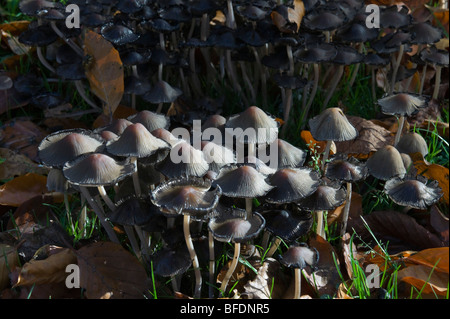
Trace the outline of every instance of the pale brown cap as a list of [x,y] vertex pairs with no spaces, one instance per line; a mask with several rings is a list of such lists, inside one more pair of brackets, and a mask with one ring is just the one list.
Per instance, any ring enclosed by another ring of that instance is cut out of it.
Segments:
[[311,130],[311,134],[316,140],[321,141],[344,141],[356,139],[358,132],[349,121],[341,109],[333,107],[335,108],[328,108],[318,115],[309,120],[309,125]]
[[393,177],[397,176],[402,177],[406,174],[406,170],[403,163],[403,160],[399,151],[395,147],[388,145],[378,150],[366,161],[366,165],[368,169],[369,174],[381,180],[387,180]]

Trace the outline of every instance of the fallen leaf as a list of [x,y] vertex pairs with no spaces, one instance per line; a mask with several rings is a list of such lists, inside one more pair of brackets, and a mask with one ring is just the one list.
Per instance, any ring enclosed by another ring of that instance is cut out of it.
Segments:
[[[356,192],[352,192],[351,201],[349,211],[349,220],[355,219],[355,220],[359,218],[362,214],[363,213],[362,200],[362,196]],[[341,222],[342,220],[342,214],[346,203],[345,202],[340,206],[339,206],[333,210],[328,212],[327,217],[327,221],[328,225],[330,225],[335,222]]]
[[404,259],[404,262],[407,264],[421,265],[426,266],[430,268],[434,268],[434,271],[446,273],[449,274],[449,247],[441,247],[435,248],[425,249],[417,253],[412,254]]
[[50,255],[47,258],[40,260],[33,259],[23,265],[20,270],[18,280],[13,287],[45,284],[63,282],[67,278],[68,274],[65,270],[67,265],[76,263],[77,259],[75,254],[72,249],[66,248],[60,248],[57,252]]
[[6,288],[10,283],[9,273],[10,273],[12,269],[19,265],[19,259],[16,248],[6,244],[0,243],[0,291]]
[[403,269],[398,272],[397,276],[397,280],[405,282],[415,287],[415,288],[423,293],[428,294],[436,293],[437,295],[446,296],[447,294],[447,288],[449,284],[449,275],[447,271],[447,273],[432,271],[432,268],[426,266],[420,265],[410,266]]
[[449,242],[449,218],[442,213],[436,205],[433,205],[430,210],[430,224],[437,234],[439,234],[443,242],[448,246]]
[[120,245],[110,242],[98,242],[81,247],[76,253],[80,272],[80,286],[85,289],[85,294],[88,299],[129,299],[144,298],[144,294],[147,289],[147,276],[144,267],[139,263],[138,259]]
[[391,132],[380,126],[360,117],[352,116],[347,116],[348,121],[355,127],[358,132],[358,136],[353,140],[341,142],[336,142],[337,152],[348,154],[358,159],[366,159],[370,156],[371,152],[374,152],[386,145],[392,145],[394,138]]
[[422,154],[418,152],[409,154],[413,162],[414,167],[417,169],[417,175],[422,175],[430,180],[436,180],[441,188],[443,192],[443,196],[440,201],[446,203],[446,205],[449,205],[449,169],[441,165],[436,164],[432,164],[425,162]]
[[370,232],[368,230],[362,219],[353,222],[349,229],[353,229],[360,239],[366,243],[375,247],[373,235],[380,242],[384,244],[388,244],[387,250],[389,254],[395,254],[400,252],[409,250],[418,251],[429,248],[441,247],[443,244],[439,237],[422,226],[412,217],[406,214],[395,211],[375,211],[363,217],[369,228]]
[[279,7],[278,6],[278,10],[273,10],[270,15],[273,23],[282,33],[291,33],[298,32],[303,18],[305,14],[305,8],[302,0],[293,0],[293,8],[289,6]]
[[105,115],[112,115],[121,101],[124,91],[124,75],[123,66],[118,52],[110,42],[105,39],[100,35],[93,31],[87,30],[84,41],[85,53],[94,60],[85,71],[86,76],[89,81],[92,92],[104,102],[103,110]]
[[[308,146],[310,151],[312,152],[316,152],[320,153],[325,151],[326,145],[326,141],[318,141],[313,138],[311,132],[307,130],[303,130],[300,135],[303,140],[307,145]],[[330,155],[332,155],[336,153],[336,146],[334,142],[333,142],[331,147],[330,150]]]
[[4,148],[0,148],[0,158],[4,161],[0,163],[0,180],[8,180],[18,176],[23,175],[27,173],[33,173],[43,175],[48,173],[49,169],[41,166],[27,157],[21,154],[17,154],[17,153],[9,149]]
[[33,173],[27,173],[27,174],[17,177],[10,181],[0,186],[0,205],[5,205],[17,207],[26,201],[37,195],[40,195],[47,192],[46,181],[47,183],[47,177],[45,176]]

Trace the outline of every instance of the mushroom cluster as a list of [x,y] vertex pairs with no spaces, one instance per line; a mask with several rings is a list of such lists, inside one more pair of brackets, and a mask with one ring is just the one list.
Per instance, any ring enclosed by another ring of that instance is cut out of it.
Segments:
[[[84,28],[98,32],[117,49],[125,70],[125,98],[136,113],[126,118],[111,118],[107,125],[92,130],[78,129],[57,131],[47,136],[39,145],[39,156],[43,165],[52,168],[48,180],[50,186],[64,193],[78,192],[96,214],[111,242],[122,243],[113,226],[120,225],[125,230],[131,250],[145,263],[153,261],[155,275],[170,277],[174,291],[179,291],[181,277],[193,268],[195,288],[188,292],[196,298],[203,298],[204,276],[208,273],[209,297],[229,295],[243,243],[251,243],[261,238],[268,257],[277,256],[283,265],[295,268],[296,287],[294,296],[299,299],[301,270],[306,267],[315,267],[320,261],[318,250],[302,243],[312,231],[326,239],[326,212],[345,204],[339,237],[346,233],[353,184],[362,182],[369,176],[383,182],[384,191],[396,204],[423,209],[437,202],[443,194],[438,184],[412,174],[408,154],[427,151],[419,137],[403,130],[404,122],[431,100],[420,92],[409,92],[402,83],[412,76],[411,70],[403,70],[401,60],[412,44],[418,44],[421,48],[414,61],[422,63],[424,73],[428,64],[436,67],[436,86],[441,68],[448,67],[448,56],[433,45],[443,36],[439,29],[426,22],[416,23],[404,7],[390,6],[381,8],[380,28],[367,28],[364,0],[303,1],[304,16],[301,22],[289,20],[299,1],[210,1],[206,0],[176,1],[142,0],[66,1],[65,5],[76,4],[81,10],[81,29],[68,29],[64,23],[67,14],[63,4],[41,0],[22,0],[19,5],[23,13],[37,18],[19,38],[22,43],[36,47],[39,60],[51,72],[65,80],[73,81],[82,98],[97,111],[97,104],[84,93],[86,57],[81,47],[81,35]],[[365,161],[360,161],[347,154],[331,154],[332,143],[354,140],[359,134],[340,107],[330,107],[333,95],[342,83],[345,66],[353,65],[352,83],[363,63],[372,71],[381,67],[391,71],[385,96],[376,100],[382,113],[399,117],[399,125],[394,144],[378,150]],[[315,169],[305,165],[308,152],[282,138],[293,123],[289,114],[301,108],[303,125],[308,125],[315,140],[327,142],[320,167]],[[239,112],[222,116],[217,108],[207,106],[203,99],[208,85],[220,90],[231,89],[237,97]],[[220,243],[234,244],[233,258],[219,287],[216,281],[216,250]],[[267,111],[269,93],[274,87],[279,90],[282,101],[276,115]],[[183,98],[194,100],[196,108],[178,113],[173,103]],[[55,59],[49,61],[43,50],[55,47]],[[201,253],[200,240],[207,238],[208,252]],[[200,130],[193,124],[197,120],[203,121]],[[172,113],[163,111],[169,103]],[[157,238],[162,244],[157,246],[152,238]],[[41,94],[41,90],[34,90],[31,95]],[[325,95],[318,105],[316,98]],[[278,116],[284,123],[281,131]],[[311,110],[316,116],[307,117]]]

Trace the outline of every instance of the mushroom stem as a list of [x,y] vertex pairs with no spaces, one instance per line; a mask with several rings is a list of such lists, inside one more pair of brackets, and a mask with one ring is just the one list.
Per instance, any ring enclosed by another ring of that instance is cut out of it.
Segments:
[[251,157],[256,157],[256,145],[253,143],[249,143],[247,144],[248,152],[248,157],[253,156]]
[[294,269],[295,277],[295,286],[294,295],[293,299],[300,299],[301,293],[301,270],[300,268],[296,268]]
[[351,182],[347,182],[347,189],[346,202],[344,208],[342,220],[342,224],[340,234],[341,239],[344,235],[345,235],[347,227],[347,225],[349,214],[350,207],[352,194],[352,184]]
[[250,92],[251,98],[251,103],[255,103],[256,102],[256,98],[255,91],[251,82],[246,71],[245,63],[243,61],[239,61],[239,63],[243,78]]
[[189,52],[190,63],[189,63],[191,71],[192,76],[193,88],[196,95],[201,96],[202,94],[202,92],[199,80],[196,69],[195,56],[195,48],[191,48]]
[[317,91],[319,79],[319,64],[315,63],[313,64],[314,76],[314,80],[313,87],[311,93],[309,97],[308,103],[305,108],[303,118],[307,118],[308,113],[311,106],[313,102]]
[[250,217],[252,216],[252,209],[253,199],[251,198],[245,198],[246,208],[246,214],[245,218],[246,220]]
[[76,88],[78,92],[84,101],[92,107],[93,109],[101,111],[102,109],[95,104],[92,100],[88,98],[85,92],[85,89],[81,81],[82,80],[78,80],[74,81]]
[[81,194],[80,199],[81,203],[81,207],[80,214],[78,218],[78,222],[79,228],[82,233],[83,238],[86,234],[86,220],[87,216],[86,199],[83,194]]
[[262,243],[261,245],[263,249],[263,251],[266,251],[268,246],[268,244],[270,237],[270,233],[266,230],[264,230],[262,239]]
[[199,264],[198,258],[195,251],[192,239],[190,233],[190,216],[187,214],[184,215],[183,224],[183,228],[185,240],[188,249],[192,262],[195,274],[196,283],[195,286],[194,294],[194,298],[199,298],[201,297],[201,293],[202,279]]
[[438,97],[440,85],[441,79],[441,71],[442,67],[437,65],[436,66],[435,83],[434,89],[433,92],[432,99],[437,99]]
[[228,27],[231,29],[235,29],[236,28],[236,24],[234,15],[234,11],[233,7],[232,0],[227,0],[227,5],[228,15],[226,20],[227,26]]
[[239,259],[240,251],[240,243],[238,242],[234,244],[234,254],[232,262],[222,282],[220,289],[222,296],[226,290],[229,281],[236,268]]
[[426,78],[427,64],[425,64],[422,71],[422,75],[420,83],[419,95],[422,95],[424,86],[424,83]]
[[400,116],[399,121],[398,128],[395,136],[394,147],[397,145],[400,139],[402,132],[405,120],[405,118],[402,114],[402,116]]
[[102,207],[97,204],[97,203],[92,197],[87,189],[83,186],[79,186],[81,192],[89,204],[96,214],[101,224],[107,233],[109,238],[112,242],[120,244],[120,243],[116,234],[111,226],[107,220],[105,213],[103,211]]
[[324,102],[322,106],[322,110],[323,110],[327,107],[328,103],[332,97],[341,78],[343,74],[344,69],[344,65],[339,65],[336,72],[333,77],[330,86],[328,93]]
[[139,197],[141,194],[142,193],[140,185],[139,177],[137,167],[137,157],[131,157],[131,162],[136,168],[137,169],[133,172],[132,177],[134,187],[136,196]]
[[65,36],[57,26],[55,21],[51,21],[50,24],[55,33],[66,43],[80,56],[84,58],[84,51],[74,42],[70,38],[66,38]]
[[214,243],[214,239],[213,235],[211,231],[208,231],[209,254],[209,283],[210,281],[209,290],[209,298],[214,298],[214,289],[213,284],[214,280],[215,268],[215,262]]
[[237,78],[234,66],[231,59],[231,50],[226,50],[226,61],[227,67],[233,87],[243,99],[245,104],[248,105],[248,103],[247,99],[243,93],[242,95],[242,89]]
[[321,166],[322,171],[324,171],[325,166],[327,161],[328,160],[331,147],[332,141],[330,140],[328,140],[326,144],[325,150],[324,152],[322,161]]
[[285,133],[288,126],[288,122],[289,118],[290,110],[292,106],[292,89],[288,88],[286,90],[285,88],[286,95],[285,99],[284,114],[284,123],[281,134],[282,133],[283,137]]
[[36,52],[39,60],[47,69],[53,73],[56,73],[56,71],[49,63],[45,58],[42,52],[42,48],[38,46],[36,48]]
[[265,258],[269,258],[272,257],[275,252],[278,248],[281,243],[281,239],[278,237],[276,237],[271,247],[267,253]]
[[389,90],[389,95],[392,95],[396,81],[398,70],[400,65],[404,50],[404,45],[401,45],[399,50],[398,53],[397,59],[394,66],[393,67],[393,71],[391,80],[391,84]]
[[316,234],[317,234],[323,238],[326,239],[326,237],[324,229],[324,212],[322,211],[316,211],[317,219]]
[[256,60],[256,65],[260,73],[261,78],[261,82],[262,88],[261,86],[262,91],[263,105],[264,109],[267,105],[267,88],[266,84],[267,80],[266,76],[265,71],[261,63],[260,58],[258,52],[255,47],[251,47]]

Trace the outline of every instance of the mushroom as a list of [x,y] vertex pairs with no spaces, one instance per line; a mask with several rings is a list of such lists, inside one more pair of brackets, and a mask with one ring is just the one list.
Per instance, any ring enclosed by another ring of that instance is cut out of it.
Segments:
[[433,46],[434,47],[426,48],[420,52],[420,58],[425,62],[434,65],[436,70],[434,88],[432,96],[433,99],[437,99],[440,87],[441,75],[441,70],[443,66],[448,68],[449,62],[449,56],[448,51],[444,50],[440,50]]
[[333,209],[341,205],[345,201],[346,197],[346,192],[343,187],[337,187],[334,185],[329,185],[323,184],[318,186],[315,192],[309,196],[303,198],[297,202],[301,209],[308,210],[317,213],[317,224],[316,233],[322,237],[326,238],[325,230],[324,229],[324,225],[326,222],[324,219],[324,211],[328,211]]
[[236,164],[236,157],[233,151],[224,146],[219,145],[212,142],[202,141],[201,146],[206,160],[209,165],[209,169],[217,173],[219,172],[222,167],[233,164]]
[[295,286],[294,295],[293,299],[300,299],[301,295],[301,273],[304,268],[308,265],[311,267],[315,267],[319,260],[319,252],[314,247],[310,248],[305,244],[296,245],[290,246],[288,250],[280,257],[280,262],[287,267],[291,267],[294,268],[295,274]]
[[345,201],[346,201],[344,208],[342,220],[342,224],[340,234],[341,239],[346,232],[347,224],[348,220],[351,201],[352,191],[352,183],[365,179],[368,174],[368,171],[365,165],[353,157],[346,158],[346,155],[337,155],[333,160],[326,165],[325,169],[324,176],[330,179],[330,180],[334,180],[346,182],[346,186],[347,192]]
[[438,202],[443,195],[443,193],[437,181],[428,182],[426,178],[421,175],[414,176],[412,175],[408,175],[403,178],[397,177],[392,178],[385,182],[384,191],[392,201],[399,205],[424,210],[428,207]]
[[[292,243],[302,236],[306,235],[312,226],[313,220],[311,213],[300,210],[296,204],[290,209],[271,209],[259,211],[266,221],[265,231],[265,235],[269,233],[276,237],[269,249],[264,256],[264,258],[271,258],[278,248],[282,240],[288,243]],[[267,245],[263,241],[263,249],[266,249]]]
[[406,174],[406,170],[401,156],[399,151],[394,147],[390,145],[386,145],[386,146],[382,148],[377,150],[372,156],[367,159],[366,164],[369,174],[381,180],[385,181],[393,177],[397,176],[402,177]]
[[266,195],[273,187],[265,181],[266,176],[258,172],[252,164],[238,164],[224,167],[220,170],[218,175],[213,182],[213,185],[219,185],[221,188],[224,196],[235,198],[246,198],[246,209],[249,219],[253,212],[252,207],[252,199],[258,197]]
[[327,141],[322,162],[321,169],[323,170],[329,156],[330,149],[333,141],[346,141],[355,139],[359,133],[348,120],[341,109],[334,107],[326,109],[316,116],[309,120],[309,124],[312,136],[319,141]]
[[151,192],[151,201],[163,211],[167,211],[178,214],[183,214],[183,230],[186,244],[191,258],[195,273],[196,283],[194,293],[194,298],[201,298],[201,293],[202,279],[197,256],[195,251],[190,233],[190,219],[193,215],[197,220],[212,212],[217,206],[221,193],[221,188],[215,185],[211,185],[210,181],[192,177],[183,177],[185,178],[173,179],[162,183]]
[[[276,168],[296,167],[300,167],[304,164],[307,155],[305,151],[291,144],[285,140],[278,138],[271,143],[276,143],[277,152],[276,150],[277,160],[276,165],[271,162],[269,166]],[[267,154],[269,148],[269,157],[271,157],[270,151],[271,147],[267,144],[264,144],[259,147],[259,154]]]
[[171,103],[175,101],[179,96],[183,94],[181,90],[175,87],[173,87],[167,82],[161,80],[156,83],[153,88],[141,97],[146,101],[154,104],[158,104],[157,108],[156,113],[161,113],[163,104],[166,103]]
[[405,116],[410,116],[418,112],[420,108],[424,108],[428,106],[428,99],[422,96],[417,95],[409,93],[398,93],[391,95],[387,96],[380,99],[376,102],[381,106],[381,110],[384,114],[395,115],[400,116],[398,128],[396,133],[394,142],[394,146],[396,146],[401,136],[405,120]]
[[229,282],[236,268],[239,259],[241,244],[246,242],[257,236],[265,226],[265,220],[259,213],[255,212],[250,216],[247,215],[245,210],[235,208],[231,208],[212,218],[211,218],[208,224],[208,228],[216,240],[223,242],[234,242],[234,253],[232,262],[222,281],[220,289],[221,296],[225,293]]
[[399,152],[409,154],[419,152],[425,158],[428,153],[428,146],[424,138],[419,134],[415,132],[409,132],[402,135],[396,147]]
[[[115,140],[108,142],[106,146],[108,152],[114,155],[124,157],[129,157],[131,162],[137,167],[137,162],[138,158],[145,158],[150,156],[161,150],[170,150],[171,148],[169,144],[163,140],[157,138],[148,131],[145,126],[139,123],[131,124],[126,127],[121,135]],[[132,176],[135,188],[136,194],[139,198],[141,191],[139,181],[138,170],[136,169]]]
[[109,185],[113,185],[135,171],[136,167],[127,160],[122,162],[118,162],[106,154],[96,153],[87,153],[78,157],[71,161],[65,163],[63,167],[63,173],[66,179],[73,185],[77,185],[84,196],[97,215],[102,225],[105,229],[111,241],[118,243],[119,242],[115,233],[108,221],[102,207],[93,199],[86,187],[96,187],[110,210],[115,210],[115,205],[106,193],[104,186]]

